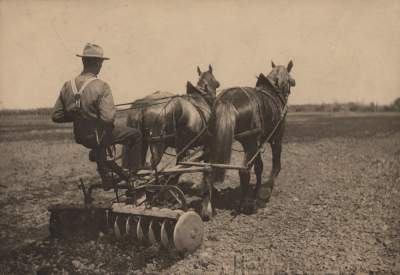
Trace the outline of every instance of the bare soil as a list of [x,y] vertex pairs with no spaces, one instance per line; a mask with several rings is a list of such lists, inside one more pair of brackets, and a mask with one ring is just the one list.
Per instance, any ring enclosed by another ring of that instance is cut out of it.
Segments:
[[[49,204],[60,202],[79,202],[82,198],[76,186],[79,177],[88,178],[95,176],[95,166],[87,160],[87,151],[70,140],[70,127],[54,127],[42,118],[32,117],[21,119],[1,117],[0,202],[0,274],[197,274],[207,273],[224,274],[293,274],[317,273],[344,274],[400,274],[400,114],[308,113],[290,113],[288,119],[285,141],[282,156],[282,171],[278,178],[270,201],[265,209],[260,209],[256,214],[232,216],[232,210],[237,204],[239,179],[236,173],[228,172],[214,220],[205,223],[205,238],[201,247],[194,254],[183,257],[174,251],[165,251],[157,247],[141,247],[128,241],[119,242],[110,234],[95,236],[90,240],[77,237],[71,240],[55,240],[47,237],[48,214],[46,210]],[[270,151],[267,147],[263,157],[265,166],[264,177],[268,175],[270,167]],[[99,200],[111,199],[112,195],[99,192]],[[239,163],[242,154],[234,152],[232,162]],[[181,179],[197,182],[201,179],[200,175]],[[234,148],[241,149],[236,143]]]

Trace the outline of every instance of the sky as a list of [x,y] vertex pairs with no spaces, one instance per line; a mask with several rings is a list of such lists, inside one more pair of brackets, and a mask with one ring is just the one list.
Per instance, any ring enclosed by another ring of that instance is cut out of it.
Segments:
[[285,65],[292,59],[294,63],[292,75],[297,85],[292,91],[288,104],[350,102],[388,104],[400,95],[400,1],[343,0],[333,1],[306,0],[294,1],[205,0],[201,1],[168,0],[164,1],[144,0],[123,1],[87,0],[0,0],[0,108],[23,109],[53,106],[63,84],[80,73],[82,68],[81,61],[75,55],[81,53],[85,44],[89,42],[101,45],[110,60],[105,62],[99,77],[109,83],[116,103],[130,102],[158,90],[185,93],[186,81],[196,82],[198,77],[196,67],[206,70],[209,64],[213,65],[215,77],[221,82],[221,89],[236,86],[255,86],[255,76],[262,72],[266,75],[271,69],[271,59],[277,64]]

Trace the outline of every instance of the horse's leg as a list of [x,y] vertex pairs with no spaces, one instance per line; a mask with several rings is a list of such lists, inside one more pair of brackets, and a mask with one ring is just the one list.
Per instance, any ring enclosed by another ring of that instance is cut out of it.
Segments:
[[206,174],[203,177],[203,181],[206,181],[202,184],[206,187],[203,189],[203,193],[202,198],[203,196],[202,202],[201,215],[204,220],[209,220],[216,214],[213,203],[212,204],[213,196],[213,190],[214,188],[211,183],[208,173],[204,173]]
[[281,170],[281,159],[282,145],[279,141],[279,143],[275,143],[271,144],[273,160],[272,175],[274,180],[277,176],[278,176]]
[[261,155],[261,154],[262,153],[258,154],[254,162],[254,171],[256,175],[256,184],[254,192],[254,196],[257,197],[257,193],[261,185],[262,181],[263,163]]
[[[241,200],[239,206],[239,210],[247,214],[250,214],[254,212],[254,207],[253,202],[249,200],[248,195],[250,179],[250,169],[253,164],[251,164],[248,170],[239,170],[240,183],[242,194]],[[245,153],[243,160],[243,166],[246,167],[248,166],[250,160],[253,158],[257,151],[257,144],[256,140],[248,140],[245,142],[241,142],[244,149]]]
[[282,143],[280,142],[276,142],[269,144],[271,145],[272,153],[272,167],[269,178],[268,179],[266,183],[261,186],[257,196],[257,202],[259,207],[265,207],[265,205],[269,200],[271,196],[275,181],[276,177],[279,175],[281,168],[281,159]]
[[147,155],[149,147],[148,143],[145,141],[143,141],[142,144],[141,158],[141,162],[142,168],[143,168],[147,169],[151,167],[151,164],[149,163],[147,163]]
[[[182,152],[182,151],[186,145],[186,140],[177,139],[175,151],[177,156],[176,163],[176,164],[181,161],[186,157],[188,153],[186,152]],[[178,157],[178,153],[180,154]]]
[[250,175],[250,171],[248,170],[240,170],[239,173],[240,180],[241,194],[242,192],[241,197],[238,209],[239,209],[239,212],[248,212],[247,210],[248,206],[247,199],[247,195],[249,187]]
[[[208,220],[212,218],[212,217],[216,215],[215,202],[215,195],[218,194],[218,190],[214,188],[212,177],[212,172],[210,171],[203,172],[202,180],[200,184],[194,185],[194,189],[199,190],[202,198],[202,206],[201,215],[204,220]],[[209,146],[205,145],[205,152],[203,155],[203,159],[206,163],[210,161],[210,157]]]
[[[180,161],[182,161],[186,155],[186,153],[178,155],[182,150],[186,144],[184,144],[186,143],[178,138],[176,142],[175,143],[176,162],[176,166]],[[179,173],[174,175],[169,176],[167,180],[168,184],[175,185],[177,185],[180,177],[181,176]],[[178,134],[179,136],[179,133]]]

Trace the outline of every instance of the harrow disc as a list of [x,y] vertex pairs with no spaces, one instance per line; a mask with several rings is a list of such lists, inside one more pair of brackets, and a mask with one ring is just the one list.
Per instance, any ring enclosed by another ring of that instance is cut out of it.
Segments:
[[196,212],[192,211],[188,211],[179,217],[178,221],[175,226],[173,236],[174,243],[175,247],[178,251],[187,252],[192,252],[196,250],[201,244],[203,239],[203,225],[202,220]]
[[116,216],[113,227],[114,233],[117,238],[121,238],[124,232],[125,232],[125,229],[124,224],[125,226],[124,220],[122,216]]
[[132,233],[132,222],[133,218],[129,216],[128,217],[126,220],[125,226],[126,232],[127,235],[131,235]]
[[134,232],[135,237],[140,243],[154,244],[159,243],[165,248],[175,247],[178,251],[186,253],[195,251],[201,245],[203,237],[203,224],[201,218],[196,212],[192,211],[173,210],[164,208],[162,209],[154,207],[150,208],[139,206],[130,205],[123,203],[115,203],[112,207],[112,213],[116,216],[114,224],[114,232],[117,238],[123,235],[132,235],[131,232]]
[[145,237],[143,229],[142,220],[143,220],[140,216],[139,218],[139,222],[138,220],[137,226],[136,235],[139,241],[144,241]]
[[158,239],[159,233],[159,223],[153,220],[150,221],[148,236],[150,243],[154,245],[155,244],[157,243],[159,238]]
[[169,227],[169,222],[165,220],[166,221],[163,221],[161,228],[161,235],[160,237],[162,246],[165,248],[169,248],[171,246],[170,237],[169,239],[168,235],[172,235],[172,234],[168,232],[171,232],[171,230],[169,230],[170,226]]

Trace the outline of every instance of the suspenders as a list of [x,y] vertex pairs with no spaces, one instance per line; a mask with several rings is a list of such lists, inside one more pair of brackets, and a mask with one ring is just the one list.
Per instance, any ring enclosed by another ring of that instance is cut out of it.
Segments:
[[[97,77],[89,77],[84,83],[79,90],[79,92],[76,86],[75,79],[70,80],[70,82],[74,96],[75,102],[75,106],[79,111],[81,108],[81,95],[84,90],[87,86],[88,84],[97,79]],[[74,127],[76,127],[82,131],[89,131],[90,127],[85,123],[85,119],[78,117],[74,124]],[[97,128],[94,124],[93,127],[92,131],[93,130],[92,134],[94,134],[94,135],[96,146],[100,145],[102,138],[103,140],[104,133],[100,136]],[[77,136],[75,136],[76,142],[82,144],[88,148],[92,148],[94,145],[92,141],[90,145],[89,144],[83,141],[77,139]],[[82,129],[82,127],[84,128],[86,129]]]
[[75,81],[75,79],[70,80],[71,85],[72,89],[75,99],[75,108],[76,106],[79,110],[81,106],[80,102],[80,98],[83,91],[88,84],[98,78],[94,77],[90,77],[90,78],[86,80],[79,90],[78,92]]

